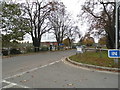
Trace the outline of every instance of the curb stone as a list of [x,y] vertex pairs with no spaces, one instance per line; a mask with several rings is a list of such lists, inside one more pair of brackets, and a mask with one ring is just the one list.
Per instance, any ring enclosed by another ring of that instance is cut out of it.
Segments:
[[100,70],[111,71],[116,72],[120,72],[120,68],[114,68],[104,67],[92,65],[87,64],[79,63],[75,61],[73,61],[68,58],[65,59],[65,60],[75,65],[84,67],[96,69]]

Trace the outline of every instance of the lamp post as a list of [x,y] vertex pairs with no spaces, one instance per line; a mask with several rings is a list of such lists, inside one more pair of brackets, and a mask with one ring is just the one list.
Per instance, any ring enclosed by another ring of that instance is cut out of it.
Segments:
[[119,0],[118,5],[118,49],[120,49],[120,46],[119,48],[120,44],[120,0]]
[[[118,42],[119,42],[118,38],[119,32],[118,31],[118,27],[119,17],[118,19],[119,15],[118,14],[119,10],[118,12],[120,1],[116,0],[116,4],[115,2],[116,7],[115,10],[116,12],[115,17],[116,15],[115,22],[115,49],[118,49]],[[118,58],[116,58],[115,57],[114,62],[118,64]]]

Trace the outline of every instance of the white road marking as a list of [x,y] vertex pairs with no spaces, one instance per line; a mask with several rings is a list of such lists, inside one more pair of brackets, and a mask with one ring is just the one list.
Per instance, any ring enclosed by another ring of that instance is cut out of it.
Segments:
[[2,88],[10,88],[16,85],[17,84],[10,84],[4,87]]
[[89,68],[85,67],[87,68],[84,67],[75,65],[70,63],[64,60],[66,59],[63,59],[62,61],[62,62],[69,65],[74,67],[79,68],[90,71],[100,72],[104,73],[115,74],[119,75],[118,74],[120,73],[116,72],[104,71],[97,70]]
[[59,61],[52,62],[48,64],[38,67],[31,69],[21,73],[11,76],[4,78],[4,80],[12,78],[23,75],[29,72],[35,71],[35,70],[39,69],[52,65],[61,61],[62,60],[57,60]]
[[51,65],[55,63],[55,62],[51,63],[48,65]]
[[17,85],[17,84],[9,82],[5,80],[1,81],[10,85],[8,85],[3,87],[4,88],[10,88],[16,85]]
[[1,81],[10,85],[8,85],[3,87],[4,88],[10,88],[14,86],[17,86],[21,88],[31,88],[26,86],[25,86],[17,84],[18,83],[13,83],[5,80]]

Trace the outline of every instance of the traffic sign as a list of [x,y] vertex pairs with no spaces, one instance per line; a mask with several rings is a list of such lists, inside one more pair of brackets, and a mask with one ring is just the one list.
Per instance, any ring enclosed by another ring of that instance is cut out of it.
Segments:
[[82,47],[78,46],[76,47],[77,49],[78,54],[79,53],[83,53]]
[[59,45],[61,46],[65,44],[61,43]]
[[111,58],[120,58],[120,50],[108,50],[108,57]]

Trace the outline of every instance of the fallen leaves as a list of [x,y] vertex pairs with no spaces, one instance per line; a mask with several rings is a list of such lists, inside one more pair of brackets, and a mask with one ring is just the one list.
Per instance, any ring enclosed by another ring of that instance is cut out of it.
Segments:
[[72,83],[70,83],[66,85],[70,86],[74,86],[73,85]]
[[108,79],[106,77],[103,79]]
[[20,77],[22,75],[17,75],[17,77]]
[[24,83],[30,80],[23,80],[19,82],[21,82]]
[[58,81],[54,80],[55,83]]
[[26,73],[30,73],[28,70]]
[[66,79],[65,81],[67,81]]
[[33,78],[35,76],[32,75],[31,77]]

